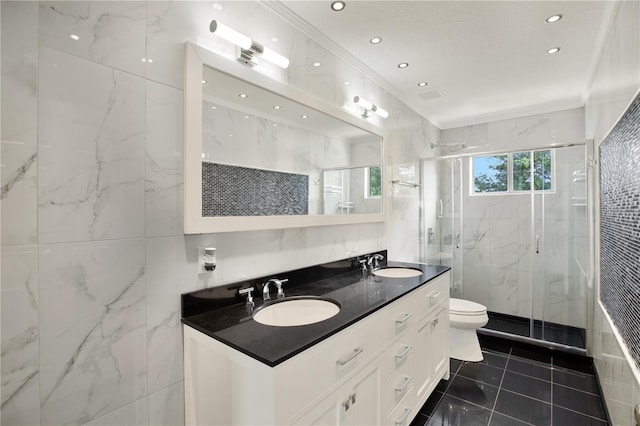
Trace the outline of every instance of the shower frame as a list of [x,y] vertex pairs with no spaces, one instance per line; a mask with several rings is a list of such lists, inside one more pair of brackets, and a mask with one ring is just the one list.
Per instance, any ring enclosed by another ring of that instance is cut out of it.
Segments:
[[[534,313],[533,281],[535,254],[530,254],[531,270],[530,298],[529,337],[485,328],[478,331],[484,334],[493,335],[561,351],[583,355],[591,353],[592,335],[593,327],[595,259],[594,225],[596,214],[594,186],[595,181],[594,170],[594,143],[591,139],[562,144],[550,144],[533,147],[520,147],[508,150],[491,150],[459,153],[421,159],[420,175],[422,179],[420,227],[421,253],[423,262],[446,264],[441,257],[439,262],[429,257],[427,230],[430,228],[426,217],[430,210],[425,206],[430,202],[437,209],[439,198],[437,192],[434,200],[433,194],[427,194],[425,165],[430,162],[434,164],[439,161],[450,160],[452,174],[457,173],[459,192],[455,193],[455,181],[452,177],[448,190],[451,195],[451,205],[447,206],[451,219],[450,229],[451,241],[450,246],[451,252],[452,280],[450,292],[453,297],[461,297],[460,285],[464,286],[464,243],[464,195],[463,174],[466,166],[462,163],[472,157],[527,151],[532,151],[580,146],[584,146],[586,181],[585,203],[586,215],[586,271],[586,299],[584,331],[586,335],[585,349],[534,337],[534,322],[536,321]],[[534,213],[534,198],[537,194],[531,191],[531,244],[535,244]],[[459,238],[460,244],[456,249],[456,232],[462,233]],[[437,238],[442,245],[442,234]],[[458,167],[455,171],[455,162]]]

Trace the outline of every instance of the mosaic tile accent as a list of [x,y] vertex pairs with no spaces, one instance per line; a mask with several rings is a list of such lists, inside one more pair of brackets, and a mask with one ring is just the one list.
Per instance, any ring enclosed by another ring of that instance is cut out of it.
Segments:
[[601,240],[601,283],[600,298],[618,329],[638,367],[640,367],[640,292],[640,96],[638,96],[621,119],[600,146]]
[[204,217],[221,216],[260,216],[283,215],[308,215],[309,179],[307,175],[280,172],[206,162],[202,162],[202,182],[203,198],[202,213]]

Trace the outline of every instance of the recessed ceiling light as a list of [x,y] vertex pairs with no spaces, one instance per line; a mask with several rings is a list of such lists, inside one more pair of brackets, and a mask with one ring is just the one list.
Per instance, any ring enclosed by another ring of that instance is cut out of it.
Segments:
[[242,118],[247,119],[250,117],[247,115],[246,115]]
[[203,79],[202,82],[202,84],[207,84],[207,81]]
[[562,15],[561,14],[557,14],[555,15],[550,16],[544,21],[547,23],[553,23],[557,22],[562,19]]
[[215,109],[214,110],[218,108],[215,106],[211,106],[211,109]]
[[279,125],[274,123],[274,124],[271,126],[276,127]]
[[153,63],[153,60],[152,59],[142,58],[141,57],[141,61],[145,63]]
[[277,42],[280,40],[276,37],[271,37],[271,41],[273,42]]
[[348,81],[344,81],[343,84],[346,85],[350,85],[350,82]]
[[370,43],[373,44],[377,44],[381,43],[382,39],[381,37],[372,37],[374,38],[370,39]]
[[548,54],[555,54],[559,52],[561,50],[560,47],[554,47],[549,49],[545,52]]
[[335,11],[342,11],[345,7],[346,5],[344,1],[334,1],[331,5],[331,9]]
[[417,84],[419,87],[423,87],[427,86],[428,83],[426,82],[420,82]]
[[281,106],[277,105],[275,105],[274,104],[273,109],[277,110],[281,109]]
[[213,7],[214,10],[218,10],[219,11],[223,9],[223,6],[221,4],[217,3],[213,3],[212,7]]
[[77,41],[81,38],[79,36],[75,34],[71,34],[70,37],[72,39],[76,41]]
[[320,67],[321,63],[319,62],[314,62],[313,65],[315,67]]
[[238,97],[242,98],[246,98],[249,96],[243,93],[242,93],[238,95],[240,96]]
[[300,116],[302,117],[300,118],[307,119],[308,119],[308,115],[304,114]]
[[405,62],[398,64],[398,68],[402,68],[400,69],[406,68],[410,65],[409,64]]
[[228,134],[229,137],[233,137],[233,134]]

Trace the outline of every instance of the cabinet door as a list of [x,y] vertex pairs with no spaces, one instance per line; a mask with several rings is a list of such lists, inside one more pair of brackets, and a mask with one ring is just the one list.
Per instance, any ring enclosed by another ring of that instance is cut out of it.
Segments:
[[[431,346],[431,368],[434,380],[438,380],[443,377],[443,374],[449,367],[448,316],[448,311],[444,306],[442,309],[436,312],[431,321],[431,339],[433,343]],[[448,373],[445,378],[448,378]]]
[[298,420],[294,422],[295,425],[306,426],[329,426],[338,425],[341,412],[343,408],[341,405],[342,399],[340,389],[330,394],[330,395],[315,406]]
[[417,324],[415,338],[414,351],[414,378],[418,401],[420,401],[429,389],[432,381],[432,364],[431,359],[433,347],[440,345],[440,342],[431,341],[432,325],[433,316],[428,316]]
[[335,424],[344,425],[351,425],[372,426],[381,424],[381,366],[380,366],[379,358],[371,363],[345,385],[346,391],[341,392],[343,397],[340,404],[339,417],[339,421]]

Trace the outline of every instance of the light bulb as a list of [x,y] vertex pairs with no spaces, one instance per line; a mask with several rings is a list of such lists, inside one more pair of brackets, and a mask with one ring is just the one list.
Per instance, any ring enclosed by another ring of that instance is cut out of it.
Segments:
[[275,64],[285,69],[289,67],[289,59],[277,53],[270,49],[265,47],[262,54],[260,56],[266,60]]
[[252,44],[252,40],[248,37],[222,24],[215,20],[212,20],[210,24],[210,31],[223,39],[228,41],[238,46],[243,49],[248,50]]
[[366,100],[358,96],[355,96],[353,100],[355,104],[356,104],[368,110],[370,110],[373,108],[373,104]]

